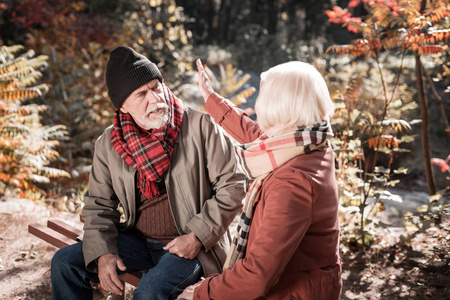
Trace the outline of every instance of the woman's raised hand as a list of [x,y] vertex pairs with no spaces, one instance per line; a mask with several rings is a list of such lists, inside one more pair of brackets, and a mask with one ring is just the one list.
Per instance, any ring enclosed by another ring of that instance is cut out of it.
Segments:
[[212,87],[211,82],[209,78],[206,74],[200,59],[197,59],[196,63],[199,74],[199,79],[198,84],[200,92],[205,102],[205,104],[210,94],[212,94],[214,91]]

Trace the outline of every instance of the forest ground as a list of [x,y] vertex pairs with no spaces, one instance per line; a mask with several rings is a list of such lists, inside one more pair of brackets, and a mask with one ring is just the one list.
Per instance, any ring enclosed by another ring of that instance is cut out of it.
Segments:
[[[376,247],[364,252],[350,252],[342,256],[343,262],[343,285],[342,299],[449,299],[450,289],[450,271],[447,264],[438,259],[434,261],[429,258],[433,256],[433,247],[446,232],[433,227],[426,231],[415,235],[408,246],[400,246],[396,242],[401,235],[407,235],[402,227],[391,228],[383,241],[389,246]],[[79,226],[79,216],[71,213],[58,211],[25,199],[3,198],[0,202],[0,299],[10,300],[27,299],[51,299],[50,276],[50,261],[52,256],[57,249],[27,232],[28,223],[39,223],[44,224],[49,217],[56,217],[74,226]],[[105,298],[97,291],[94,298],[99,299]],[[388,209],[383,217],[388,217]],[[444,220],[448,226],[450,220]],[[450,242],[448,236],[447,247]],[[448,251],[444,254],[448,258]]]

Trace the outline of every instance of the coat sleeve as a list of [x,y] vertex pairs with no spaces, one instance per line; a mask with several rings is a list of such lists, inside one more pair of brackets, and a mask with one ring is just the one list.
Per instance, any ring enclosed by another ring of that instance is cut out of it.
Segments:
[[118,253],[117,245],[118,231],[117,226],[120,220],[120,214],[116,209],[119,203],[119,201],[113,190],[110,171],[105,154],[104,144],[108,138],[105,133],[96,141],[92,166],[89,179],[89,187],[85,194],[84,199],[85,204],[82,213],[84,222],[83,253],[86,267],[90,272],[97,272],[97,267],[94,262],[96,258],[107,253]]
[[261,200],[257,205],[263,205],[263,215],[260,225],[254,229],[255,235],[252,239],[254,242],[248,246],[245,258],[238,260],[231,269],[224,270],[222,274],[209,277],[194,291],[194,299],[256,299],[267,294],[278,281],[286,266],[297,249],[311,223],[312,215],[312,191],[311,184],[306,176],[301,174],[285,173],[276,180],[272,180]]
[[230,101],[222,97],[216,93],[212,93],[207,100],[205,107],[206,111],[212,116],[216,123],[225,129],[234,139],[243,144],[252,142],[261,136],[262,132],[259,127],[258,123],[254,121],[247,116],[244,111],[238,108]]
[[245,196],[244,186],[245,184],[245,176],[242,169],[237,163],[231,140],[225,135],[218,125],[214,123],[209,115],[204,114],[202,120],[202,126],[203,152],[206,169],[205,172],[211,185],[211,198],[207,199],[202,204],[199,212],[188,222],[187,226],[200,240],[207,251],[222,237],[233,220],[242,207],[242,201]]

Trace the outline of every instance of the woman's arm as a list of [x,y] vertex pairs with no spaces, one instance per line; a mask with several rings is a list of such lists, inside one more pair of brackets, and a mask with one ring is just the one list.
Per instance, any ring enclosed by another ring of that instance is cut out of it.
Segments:
[[208,98],[205,104],[206,111],[212,116],[216,123],[225,129],[234,139],[243,144],[252,142],[261,136],[262,133],[257,122],[253,121],[244,111],[238,108],[230,101],[222,97],[216,93],[212,93]]
[[200,60],[197,60],[197,66],[199,73],[199,89],[205,101],[205,110],[212,116],[216,123],[223,127],[230,135],[240,143],[248,143],[252,142],[261,136],[262,133],[257,122],[250,119],[244,111],[238,108],[228,100],[222,97],[213,91],[210,81],[204,70]]
[[306,233],[311,223],[312,213],[312,192],[310,180],[303,174],[288,170],[279,175],[276,180],[272,180],[266,194],[264,203],[261,202],[257,205],[264,205],[263,218],[258,228],[252,244],[248,246],[245,258],[238,260],[232,268],[225,270],[222,274],[207,278],[194,291],[194,299],[256,299],[267,294],[278,281]]

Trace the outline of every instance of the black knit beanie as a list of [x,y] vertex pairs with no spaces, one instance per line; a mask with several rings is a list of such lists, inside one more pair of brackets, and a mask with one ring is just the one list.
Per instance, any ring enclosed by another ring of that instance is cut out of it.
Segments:
[[163,78],[157,66],[144,56],[136,52],[131,47],[120,46],[111,51],[109,60],[107,65],[105,78],[108,89],[108,94],[114,105],[118,110],[122,105],[123,103],[130,94],[138,88],[150,81],[157,78],[162,84]]

